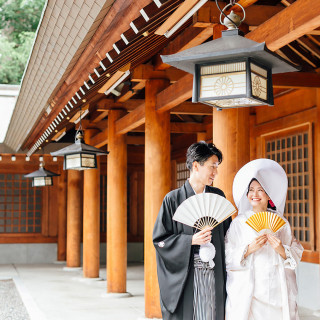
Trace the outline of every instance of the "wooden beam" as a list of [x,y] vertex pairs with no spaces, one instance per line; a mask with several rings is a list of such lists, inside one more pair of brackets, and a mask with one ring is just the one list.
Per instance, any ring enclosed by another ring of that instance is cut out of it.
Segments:
[[187,73],[183,71],[172,67],[166,70],[154,70],[154,69],[153,65],[150,65],[142,64],[133,70],[132,74],[131,81],[136,82],[140,82],[152,79],[168,79],[171,83],[177,81],[185,75]]
[[96,110],[101,111],[102,111],[119,108],[123,108],[123,104],[121,103],[115,103],[113,99],[109,99],[105,98],[100,100],[96,103]]
[[187,101],[186,101],[170,110],[171,115],[172,114],[178,114],[197,115],[212,115],[213,109],[213,108],[207,105],[200,103],[194,103]]
[[106,117],[107,117],[109,110],[105,111],[96,111],[98,110],[95,111],[91,113],[90,114],[90,121],[94,123],[100,122],[102,120]]
[[246,35],[247,38],[258,42],[266,42],[266,44],[271,51],[274,51],[284,46],[320,26],[320,1],[306,0],[298,0],[271,18],[265,23],[261,25],[253,31]]
[[163,112],[169,110],[188,99],[192,96],[192,92],[193,74],[188,74],[182,78],[177,82],[172,85],[159,93],[158,93],[157,97],[156,106],[156,110]]
[[192,123],[182,122],[180,123],[176,122],[174,123],[170,123],[171,128],[170,126],[171,133],[193,133],[206,132],[206,126],[201,123]]
[[[249,5],[249,0],[245,6],[246,10],[246,14],[245,23],[250,26],[258,26],[266,21],[278,13],[285,9],[280,6],[256,5],[251,5],[252,3]],[[200,8],[194,16],[193,21],[193,26],[196,27],[208,28],[220,23],[220,12],[214,2],[207,2],[204,6]],[[219,2],[221,9],[227,4],[224,2]],[[235,6],[238,12],[239,6]],[[253,1],[256,2],[256,0]]]
[[137,107],[134,111],[128,114],[116,121],[116,127],[115,125],[116,133],[118,134],[122,134],[126,133],[139,126],[145,123],[145,103],[142,103],[141,105]]
[[109,99],[104,99],[97,102],[96,106],[96,110],[99,111],[103,112],[107,110],[118,109],[124,109],[129,112],[132,111],[144,102],[144,100],[142,99],[133,99],[123,102],[114,102],[113,100]]
[[107,128],[101,132],[97,134],[92,137],[91,137],[90,141],[90,145],[95,146],[93,147],[99,148],[107,144],[108,144],[108,130]]
[[[258,1],[259,0],[239,0],[237,3],[241,5],[244,8],[246,8],[252,5]],[[235,5],[230,9],[231,12],[231,10],[235,11],[239,11],[242,12],[242,10],[239,6]]]
[[145,87],[145,83],[146,82],[142,81],[135,84],[133,84],[131,89],[127,91],[121,96],[117,99],[117,102],[124,102],[128,100],[137,93]]
[[66,127],[64,128],[55,134],[50,140],[55,140],[53,141],[59,140],[60,137],[65,134],[66,130]]
[[[100,148],[108,144],[108,132],[107,127],[105,130],[99,133],[92,137],[89,144],[97,148]],[[145,143],[145,137],[143,136],[127,136],[127,145],[144,145]]]
[[111,77],[112,78],[107,79],[106,83],[96,92],[100,93],[103,93],[114,85],[126,72],[130,70],[130,68],[131,64],[129,62],[128,64],[116,71]]
[[302,87],[309,88],[320,88],[320,74],[303,72],[296,72],[292,73],[288,73],[278,74],[273,75],[273,87],[276,88],[304,88]]

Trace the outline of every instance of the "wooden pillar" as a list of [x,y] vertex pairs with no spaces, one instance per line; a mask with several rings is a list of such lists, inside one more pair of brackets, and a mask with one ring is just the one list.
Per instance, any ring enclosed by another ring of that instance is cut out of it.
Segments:
[[110,110],[108,116],[108,152],[109,150],[107,169],[107,291],[110,293],[126,293],[127,251],[127,152],[126,135],[116,134],[115,127],[115,122],[125,114],[123,110]]
[[250,108],[236,108],[232,109],[226,109],[218,111],[214,108],[213,115],[213,142],[222,152],[223,156],[223,160],[218,169],[218,174],[213,185],[223,190],[228,200],[233,201],[232,190],[232,186],[235,175],[240,168],[245,164],[250,161],[250,131],[249,124]]
[[80,245],[81,229],[82,207],[82,172],[75,170],[68,170],[68,183],[67,206],[67,267],[80,267],[81,263],[81,250]]
[[[86,278],[99,278],[100,256],[100,171],[99,156],[97,156],[97,169],[92,169],[84,170],[83,185],[83,276]],[[85,143],[90,144],[90,138],[99,131],[91,129],[85,129]]]
[[159,113],[155,110],[156,100],[156,94],[168,86],[168,82],[164,80],[150,80],[146,82],[145,93],[145,182],[145,239],[144,243],[145,281],[145,314],[147,318],[162,318],[161,313],[159,299],[159,289],[157,276],[155,250],[152,241],[152,235],[154,224],[164,197],[170,190],[171,182],[170,142],[170,112]]
[[67,218],[67,172],[61,169],[61,174],[58,179],[58,234],[57,257],[57,261],[66,261],[66,240]]

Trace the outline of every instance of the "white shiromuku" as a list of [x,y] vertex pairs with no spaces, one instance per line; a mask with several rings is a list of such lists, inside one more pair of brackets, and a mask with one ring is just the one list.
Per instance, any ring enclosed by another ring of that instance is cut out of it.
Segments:
[[[299,319],[296,302],[297,292],[295,269],[302,256],[303,248],[293,235],[288,221],[283,217],[287,188],[287,177],[281,166],[274,161],[267,159],[259,159],[250,162],[239,171],[234,179],[233,190],[234,201],[239,210],[238,215],[232,222],[225,239],[226,251],[227,285],[226,320],[263,320],[267,319],[278,320],[295,320]],[[285,251],[286,259],[284,259],[267,243],[257,251],[244,258],[248,246],[259,234],[244,222],[254,213],[247,197],[248,185],[253,178],[257,179],[260,184],[278,209],[274,212],[282,217],[287,223],[275,235],[280,239]]]

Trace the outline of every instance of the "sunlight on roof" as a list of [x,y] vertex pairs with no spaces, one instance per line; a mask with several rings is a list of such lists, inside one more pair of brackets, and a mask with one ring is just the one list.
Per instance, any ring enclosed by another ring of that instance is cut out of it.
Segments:
[[16,85],[0,85],[0,144],[4,141],[7,131],[11,118],[19,91],[20,86]]

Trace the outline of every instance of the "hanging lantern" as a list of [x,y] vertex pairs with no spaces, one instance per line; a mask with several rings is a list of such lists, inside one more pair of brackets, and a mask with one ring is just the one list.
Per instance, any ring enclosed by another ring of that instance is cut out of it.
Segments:
[[64,170],[79,170],[92,169],[97,168],[97,162],[96,155],[105,155],[109,153],[96,148],[86,144],[83,141],[83,136],[81,120],[82,111],[80,105],[79,127],[76,133],[75,138],[75,143],[57,151],[51,153],[52,156],[64,156]]
[[97,168],[97,162],[96,155],[105,155],[110,152],[105,152],[99,149],[86,144],[83,141],[83,136],[82,132],[78,129],[76,136],[75,143],[71,145],[57,151],[51,153],[52,156],[64,156],[64,170],[79,170],[92,169]]
[[215,107],[219,109],[265,105],[273,105],[272,73],[279,73],[297,71],[297,68],[269,50],[264,43],[258,43],[249,39],[244,38],[240,31],[235,27],[232,19],[237,20],[236,27],[241,23],[233,12],[229,16],[224,19],[229,23],[222,23],[228,26],[230,30],[222,31],[222,37],[217,39],[172,55],[161,56],[163,62],[194,75],[192,102],[201,102]]
[[45,169],[44,166],[43,162],[41,162],[39,166],[39,170],[33,172],[23,176],[26,178],[32,178],[32,187],[36,187],[51,186],[53,185],[53,181],[52,177],[55,176],[59,176],[59,174],[57,174]]

